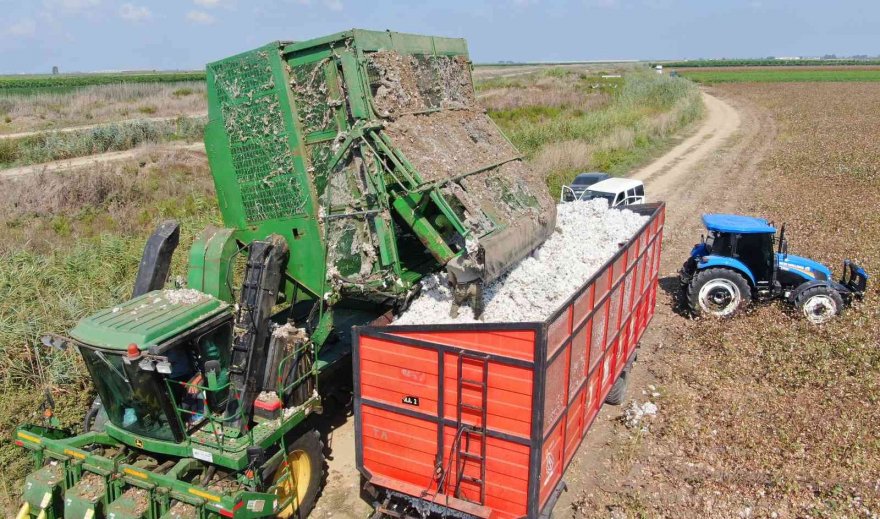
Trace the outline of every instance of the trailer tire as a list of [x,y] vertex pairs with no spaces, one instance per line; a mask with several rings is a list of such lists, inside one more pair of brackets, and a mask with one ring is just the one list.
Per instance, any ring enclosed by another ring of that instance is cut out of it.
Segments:
[[687,288],[687,301],[692,312],[698,316],[707,315],[722,318],[729,318],[747,306],[751,300],[751,287],[744,277],[735,271],[725,268],[710,268],[696,272]]
[[605,399],[605,404],[616,405],[614,406],[620,405],[624,402],[628,383],[627,377],[628,373],[625,369],[613,384]]
[[271,486],[285,474],[285,465],[291,465],[293,472],[291,480],[282,482],[275,492],[279,497],[279,504],[295,491],[296,499],[283,509],[277,512],[276,517],[284,519],[293,518],[306,518],[310,513],[325,482],[325,461],[323,452],[324,446],[319,432],[315,429],[309,429],[302,434],[287,446],[287,456],[268,477],[268,482]]
[[795,305],[798,311],[810,322],[814,324],[825,324],[839,314],[844,304],[842,297],[837,290],[827,286],[820,285],[808,289],[799,294],[795,300]]

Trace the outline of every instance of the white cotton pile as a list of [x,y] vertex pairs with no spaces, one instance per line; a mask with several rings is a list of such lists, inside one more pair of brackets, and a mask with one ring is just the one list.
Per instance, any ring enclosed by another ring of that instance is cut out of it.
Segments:
[[[556,229],[546,242],[504,276],[483,288],[485,309],[481,322],[536,322],[545,320],[556,310],[608,260],[617,252],[621,244],[630,239],[649,218],[624,209],[609,209],[603,200],[558,204]],[[434,274],[422,280],[422,293],[393,324],[475,323],[470,307],[463,305],[457,319],[449,317],[452,295],[445,274]]]

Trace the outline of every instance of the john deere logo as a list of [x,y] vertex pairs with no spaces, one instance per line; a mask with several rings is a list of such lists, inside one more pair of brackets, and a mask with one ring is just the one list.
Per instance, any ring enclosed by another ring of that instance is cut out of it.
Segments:
[[138,448],[143,448],[143,444],[142,440],[138,439],[135,439],[135,446]]

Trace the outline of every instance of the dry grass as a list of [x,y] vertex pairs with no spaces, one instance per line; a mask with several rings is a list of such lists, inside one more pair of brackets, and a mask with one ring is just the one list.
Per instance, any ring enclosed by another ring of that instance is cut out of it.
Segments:
[[0,244],[0,254],[21,250],[49,253],[84,237],[91,237],[106,233],[129,235],[148,231],[158,217],[171,214],[195,214],[213,195],[213,184],[204,154],[191,151],[147,148],[133,161],[99,163],[88,168],[67,173],[45,173],[0,181],[0,225],[6,238]]
[[141,117],[172,117],[199,114],[207,112],[206,88],[203,82],[187,82],[183,83],[143,83],[102,85],[86,87],[71,92],[57,93],[40,93],[31,95],[9,94],[0,94],[0,133],[13,133],[103,123]]
[[[49,352],[39,344],[39,336],[48,332],[64,333],[84,315],[129,298],[145,239],[161,219],[176,218],[181,222],[181,244],[174,258],[173,275],[185,274],[184,263],[195,232],[220,221],[205,155],[181,150],[171,152],[148,149],[131,161],[103,164],[77,171],[33,176],[0,181],[0,230],[5,238],[0,244],[0,377],[0,435],[7,438],[13,428],[23,422],[40,423],[39,409],[43,390],[50,389],[56,400],[58,417],[64,426],[77,428],[93,393],[77,352]],[[21,479],[31,465],[27,457],[10,442],[0,443],[0,465],[5,468],[0,480],[0,509],[11,507],[22,487]]]
[[546,69],[539,73],[521,77],[492,79],[478,85],[481,103],[488,108],[490,115],[518,148],[528,157],[533,168],[545,176],[552,195],[558,196],[562,185],[568,182],[580,171],[597,170],[620,174],[645,161],[674,135],[702,115],[702,102],[697,88],[686,80],[657,75],[643,68],[630,66],[621,69],[624,78],[605,78],[559,68]]
[[558,78],[541,78],[533,84],[522,87],[503,87],[488,89],[481,92],[479,97],[480,105],[491,111],[511,110],[518,108],[537,106],[555,108],[568,107],[575,110],[586,111],[600,109],[611,101],[609,94],[598,88],[592,89]]

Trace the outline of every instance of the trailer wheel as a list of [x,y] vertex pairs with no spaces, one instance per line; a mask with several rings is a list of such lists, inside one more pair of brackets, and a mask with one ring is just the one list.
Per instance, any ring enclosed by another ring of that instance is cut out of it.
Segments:
[[[276,486],[275,493],[278,497],[279,505],[288,499],[293,498],[289,504],[278,512],[275,517],[284,519],[293,518],[304,518],[308,516],[314,506],[324,481],[324,466],[323,445],[318,430],[312,429],[305,432],[294,441],[288,445],[286,458],[280,463],[271,478],[271,484]],[[282,479],[288,474],[286,467],[290,467],[289,477]]]
[[623,371],[614,383],[608,393],[605,399],[605,404],[616,405],[621,405],[624,401],[628,384],[627,377],[627,371]]
[[751,299],[751,289],[747,281],[737,272],[723,268],[711,268],[697,272],[688,287],[687,292],[688,303],[692,311],[697,315],[710,315],[721,318],[730,317],[742,308],[748,305]]
[[843,299],[837,291],[827,286],[817,286],[806,290],[797,297],[795,301],[796,308],[805,316],[807,320],[814,324],[822,324],[826,323],[835,317],[840,311],[843,306]]

